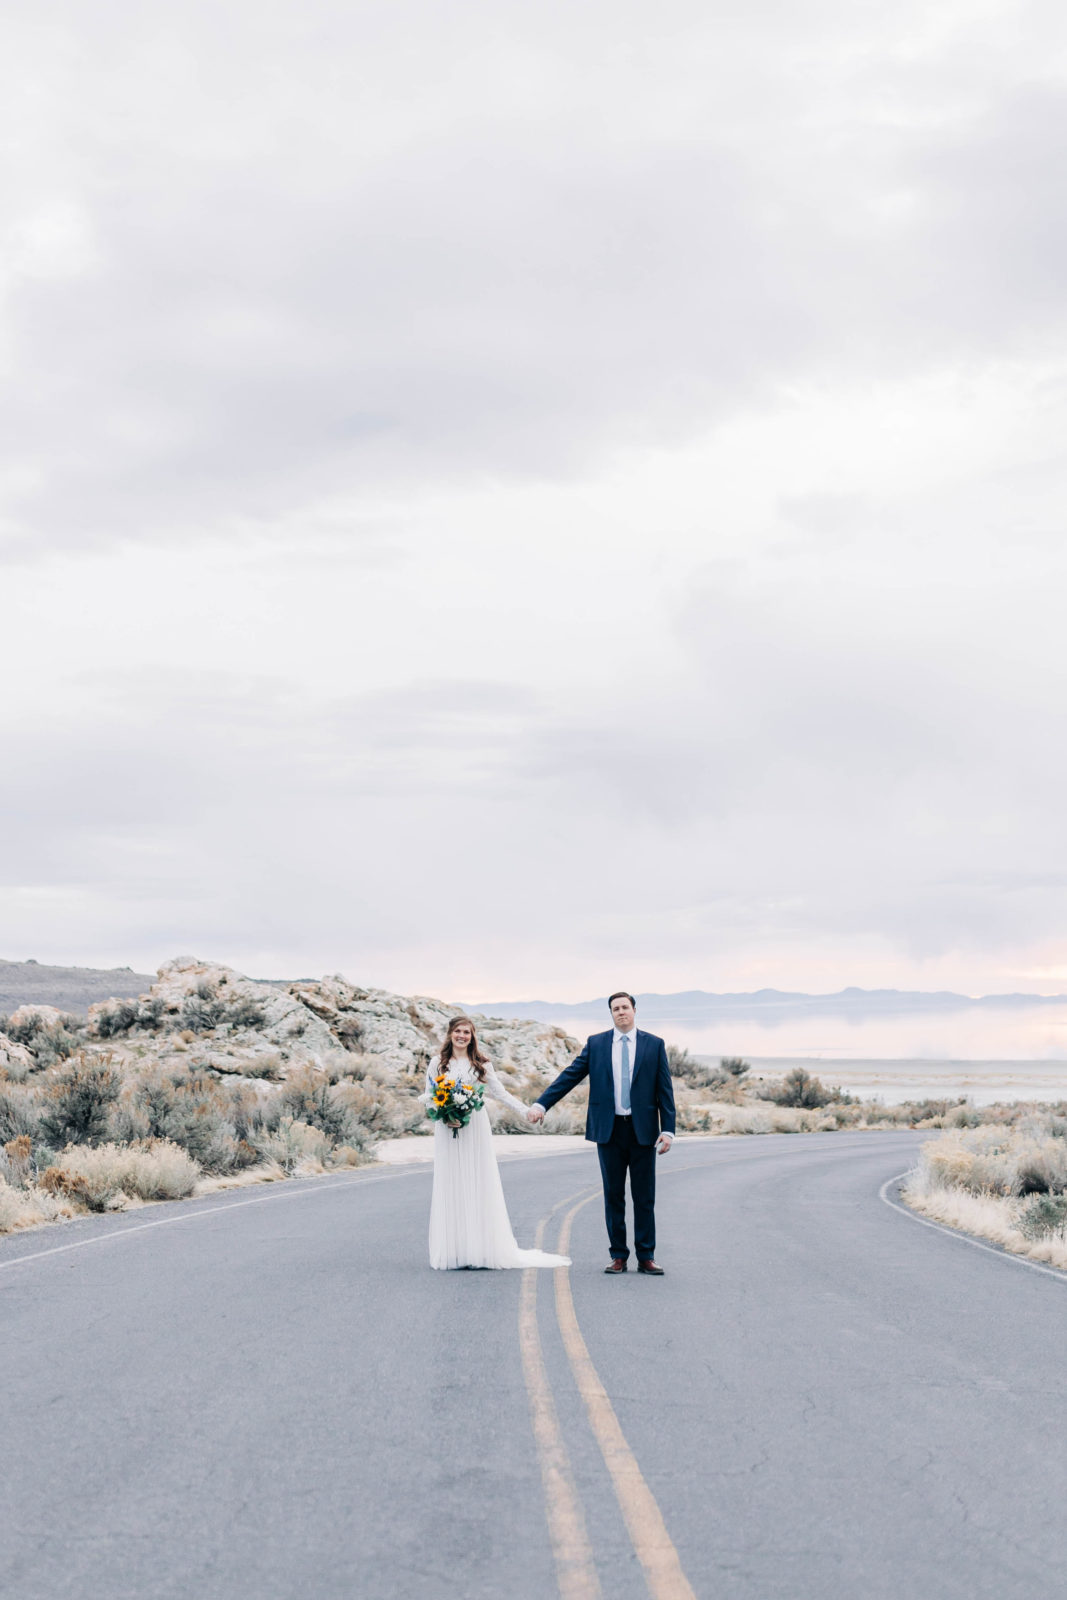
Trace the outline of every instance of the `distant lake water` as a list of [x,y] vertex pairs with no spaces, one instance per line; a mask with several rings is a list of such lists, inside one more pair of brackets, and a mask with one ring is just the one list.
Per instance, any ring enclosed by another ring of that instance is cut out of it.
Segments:
[[[1038,1007],[989,1007],[938,1012],[852,1015],[771,1013],[724,1017],[711,1022],[681,1022],[639,1013],[638,1024],[701,1057],[744,1056],[758,1072],[780,1073],[798,1064],[855,1094],[880,1096],[887,1104],[919,1097],[967,1094],[979,1105],[1002,1099],[1067,1100],[1067,1004]],[[611,1024],[605,1015],[561,1018],[559,1024],[581,1039]]]

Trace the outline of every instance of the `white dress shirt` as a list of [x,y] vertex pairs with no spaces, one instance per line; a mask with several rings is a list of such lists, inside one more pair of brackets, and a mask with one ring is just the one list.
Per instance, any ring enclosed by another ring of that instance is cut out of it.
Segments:
[[[628,1117],[632,1114],[629,1109],[624,1110],[622,1106],[621,1088],[622,1078],[622,1059],[621,1042],[624,1037],[629,1040],[629,1062],[631,1082],[631,1089],[635,1063],[637,1040],[637,1030],[636,1026],[624,1034],[617,1027],[613,1027],[612,1050],[612,1066],[614,1083],[615,1115]],[[660,1135],[673,1142],[673,1135],[665,1131]]]

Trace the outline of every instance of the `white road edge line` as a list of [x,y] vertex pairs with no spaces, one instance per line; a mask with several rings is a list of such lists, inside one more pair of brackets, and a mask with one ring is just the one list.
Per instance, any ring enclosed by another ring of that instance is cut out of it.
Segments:
[[968,1234],[921,1216],[914,1211],[889,1198],[887,1191],[891,1185],[898,1183],[913,1169],[909,1169],[886,1180],[879,1190],[879,1198],[889,1207],[905,1216],[911,1221],[990,1254],[1001,1260],[1009,1262],[1050,1277],[1062,1285],[1067,1285],[1067,1273],[1043,1265],[981,1241]]
[[[314,1184],[316,1188],[273,1189],[271,1193],[244,1200],[210,1206],[98,1235],[92,1238],[80,1240],[0,1261],[0,1271],[46,1257],[90,1246],[117,1241],[139,1232],[183,1222],[191,1222],[201,1218],[285,1198],[305,1198],[311,1195],[327,1192],[333,1187],[365,1186],[370,1183],[396,1179],[427,1169],[425,1164],[404,1165],[400,1170],[360,1177],[345,1177],[343,1181],[337,1181],[339,1175],[327,1174],[322,1178],[304,1179],[303,1183]],[[335,1180],[327,1186],[323,1180],[328,1178]]]

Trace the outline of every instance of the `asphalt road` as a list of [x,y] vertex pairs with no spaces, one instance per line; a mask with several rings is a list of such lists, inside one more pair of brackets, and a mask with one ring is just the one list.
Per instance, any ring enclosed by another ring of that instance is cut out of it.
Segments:
[[[2,1357],[0,1589],[20,1600],[423,1600],[552,1600],[560,1591],[519,1344],[522,1273],[431,1273],[426,1263],[427,1169],[361,1172],[84,1221],[0,1241]],[[891,1133],[680,1141],[662,1162],[658,1211],[663,1279],[603,1277],[604,1229],[596,1200],[574,1216],[569,1281],[580,1332],[690,1587],[699,1600],[1031,1599],[1060,1589],[1067,1566],[1067,1406],[1063,1360],[1067,1283],[914,1223],[879,1200],[882,1182],[909,1166],[917,1136]],[[605,1598],[645,1600],[650,1591],[561,1337],[550,1272],[537,1274],[537,1327],[571,1477]],[[504,1163],[504,1183],[520,1243],[558,1203],[597,1184],[594,1153]],[[544,1235],[551,1248],[562,1210]]]

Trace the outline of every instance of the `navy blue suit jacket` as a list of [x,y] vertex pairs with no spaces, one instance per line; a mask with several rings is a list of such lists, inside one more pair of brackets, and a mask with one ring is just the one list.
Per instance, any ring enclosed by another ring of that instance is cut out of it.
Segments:
[[[607,1143],[612,1137],[615,1114],[615,1098],[612,1065],[612,1043],[614,1028],[590,1037],[580,1054],[535,1101],[547,1110],[589,1077],[589,1099],[585,1138],[594,1142]],[[631,1110],[634,1133],[639,1144],[654,1144],[661,1131],[675,1133],[675,1109],[672,1084],[664,1041],[656,1036],[635,1028],[636,1041],[631,1081]]]

